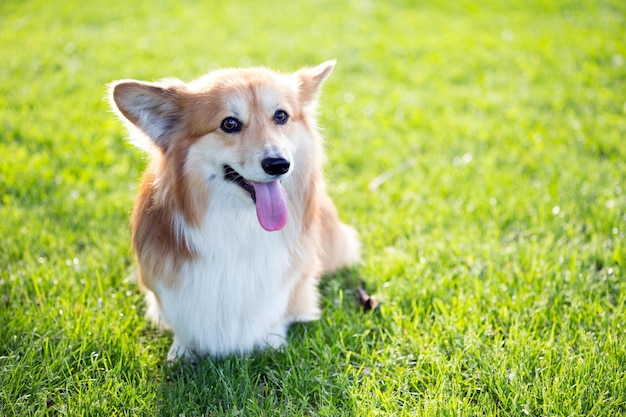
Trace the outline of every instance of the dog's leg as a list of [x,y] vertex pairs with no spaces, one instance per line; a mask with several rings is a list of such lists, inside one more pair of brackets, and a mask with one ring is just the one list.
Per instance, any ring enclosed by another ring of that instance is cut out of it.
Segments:
[[263,342],[257,345],[258,348],[263,349],[267,348],[278,349],[283,347],[287,345],[287,335],[288,323],[282,322],[276,325],[268,335],[264,338]]
[[165,322],[162,316],[160,304],[155,294],[151,291],[145,289],[145,298],[147,306],[146,317],[155,325],[161,330],[172,330],[168,323]]
[[357,263],[360,258],[360,244],[356,230],[349,226],[342,223],[339,218],[335,207],[329,196],[325,195],[320,200],[320,208],[322,232],[321,233],[323,254],[322,252],[322,274],[327,274],[335,271],[343,267]]
[[321,316],[321,311],[318,304],[319,295],[317,286],[318,284],[318,277],[309,273],[300,280],[294,289],[291,296],[286,317],[286,321],[287,325],[294,322],[304,322],[318,320]]
[[168,362],[173,363],[178,361],[189,362],[193,362],[198,359],[197,355],[190,349],[181,343],[180,339],[175,335],[174,336],[173,342],[168,352],[167,358]]

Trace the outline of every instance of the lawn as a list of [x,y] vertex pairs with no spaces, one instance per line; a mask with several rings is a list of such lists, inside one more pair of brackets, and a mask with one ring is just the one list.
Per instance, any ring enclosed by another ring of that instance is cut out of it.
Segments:
[[[313,0],[301,1],[86,1],[2,0],[0,10],[0,415],[295,416],[474,416],[623,416],[626,410],[626,5],[623,0],[601,1],[546,0],[430,1]],[[159,333],[144,318],[145,305],[132,279],[134,268],[128,221],[145,156],[126,142],[126,132],[107,107],[105,83],[121,78],[156,79],[175,76],[187,81],[217,67],[264,65],[286,72],[334,58],[339,61],[322,94],[319,118],[326,139],[328,187],[344,220],[359,229],[364,248],[362,264],[323,279],[323,319],[291,328],[287,349],[172,367],[164,362],[172,335]],[[364,313],[355,300],[360,285],[381,302],[375,311]]]

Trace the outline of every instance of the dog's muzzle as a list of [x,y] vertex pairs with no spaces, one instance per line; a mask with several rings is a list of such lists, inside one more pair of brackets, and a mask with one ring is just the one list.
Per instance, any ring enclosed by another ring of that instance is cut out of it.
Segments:
[[287,210],[286,192],[276,177],[287,173],[290,167],[290,163],[285,158],[265,158],[262,162],[263,171],[276,178],[266,182],[258,182],[247,180],[228,165],[223,166],[224,179],[234,183],[249,193],[256,207],[256,212],[260,225],[267,231],[277,231],[282,229],[286,225],[288,215]]

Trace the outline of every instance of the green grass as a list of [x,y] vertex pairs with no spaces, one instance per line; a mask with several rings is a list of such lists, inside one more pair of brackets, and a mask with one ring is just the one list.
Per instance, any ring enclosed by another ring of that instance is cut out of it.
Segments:
[[[621,1],[335,1],[168,2],[157,0],[81,2],[3,0],[0,9],[0,415],[230,415],[400,416],[405,415],[622,416],[626,411],[626,5]],[[143,319],[144,305],[138,289],[127,279],[133,272],[128,220],[145,157],[125,142],[125,133],[104,102],[106,82],[122,78],[156,79],[175,75],[187,81],[217,66],[264,65],[286,71],[337,57],[338,67],[325,85],[320,115],[329,154],[326,169],[329,187],[343,217],[360,231],[364,246],[363,263],[322,282],[324,317],[318,322],[293,326],[287,350],[171,368],[163,362],[172,336],[159,334]],[[360,280],[382,303],[375,313],[361,314],[354,300]]]

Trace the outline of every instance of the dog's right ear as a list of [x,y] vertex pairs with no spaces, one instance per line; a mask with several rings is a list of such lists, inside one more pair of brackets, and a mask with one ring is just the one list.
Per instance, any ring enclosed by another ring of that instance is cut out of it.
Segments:
[[312,68],[305,67],[298,70],[295,74],[299,82],[300,98],[301,102],[308,105],[316,102],[321,86],[332,71],[336,63],[336,60],[330,60]]
[[[111,106],[122,120],[130,123],[131,127],[137,128],[150,138],[152,142],[164,151],[168,148],[170,137],[181,127],[183,115],[182,106],[180,98],[180,86],[174,85],[166,85],[129,80],[123,80],[109,84],[109,99]],[[136,145],[142,148],[146,148],[145,143],[135,141]]]

